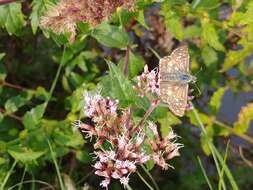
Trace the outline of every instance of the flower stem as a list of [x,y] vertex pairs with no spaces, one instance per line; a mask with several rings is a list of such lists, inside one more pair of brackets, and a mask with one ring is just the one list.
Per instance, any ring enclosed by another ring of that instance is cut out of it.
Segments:
[[149,184],[138,171],[136,172],[140,178],[147,186],[150,190],[154,190]]
[[215,120],[214,123],[220,126],[221,127],[222,127],[228,130],[230,133],[235,135],[241,138],[251,144],[253,144],[253,138],[252,138],[249,136],[245,134],[241,134],[237,132],[231,127],[219,121]]
[[141,164],[141,166],[142,168],[151,180],[156,189],[156,190],[160,190],[160,189],[158,185],[152,176],[143,164]]
[[154,100],[151,104],[151,105],[147,111],[145,113],[143,117],[139,123],[137,124],[136,128],[137,128],[141,126],[142,126],[145,121],[154,110],[158,105],[159,101],[160,100]]

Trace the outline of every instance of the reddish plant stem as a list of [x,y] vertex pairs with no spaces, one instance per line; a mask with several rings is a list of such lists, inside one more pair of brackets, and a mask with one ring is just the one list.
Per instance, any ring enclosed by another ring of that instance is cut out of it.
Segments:
[[17,120],[22,123],[22,119],[23,121],[22,117],[17,116],[14,114],[10,113],[6,113],[6,111],[2,108],[0,108],[0,112],[3,113],[3,114],[8,116],[12,118]]
[[158,105],[159,101],[160,100],[155,100],[151,102],[151,106],[149,108],[145,113],[143,117],[139,123],[137,124],[136,129],[141,126],[142,126],[144,122],[154,110]]
[[21,86],[9,83],[5,81],[2,82],[3,86],[5,86],[19,90],[24,90],[25,88]]
[[2,5],[14,2],[15,2],[19,0],[0,0],[0,5]]
[[125,57],[123,70],[123,74],[126,76],[128,76],[129,68],[129,59],[130,47],[128,44],[126,51]]

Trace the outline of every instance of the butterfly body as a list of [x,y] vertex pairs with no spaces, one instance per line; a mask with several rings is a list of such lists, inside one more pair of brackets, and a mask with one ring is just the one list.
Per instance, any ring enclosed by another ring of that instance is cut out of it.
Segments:
[[162,77],[160,79],[161,83],[162,81],[167,82],[176,82],[182,84],[195,83],[196,81],[196,77],[191,75],[191,74],[184,72],[180,72],[180,71],[176,73],[162,73],[161,75]]
[[159,63],[159,79],[160,97],[163,103],[167,104],[170,109],[175,115],[179,116],[183,116],[187,105],[189,83],[193,83],[196,82],[196,77],[191,75],[189,72],[189,55],[187,46],[181,46],[172,52],[172,54],[161,59]]

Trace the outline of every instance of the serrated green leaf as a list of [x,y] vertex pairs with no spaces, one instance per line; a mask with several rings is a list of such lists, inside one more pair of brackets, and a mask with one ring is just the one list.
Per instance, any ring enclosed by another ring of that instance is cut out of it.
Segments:
[[181,17],[172,9],[170,4],[166,2],[162,4],[161,13],[164,17],[165,19],[165,23],[166,27],[178,40],[182,40],[184,35],[183,30],[183,26],[181,22]]
[[199,26],[195,25],[191,25],[187,27],[185,27],[183,33],[184,31],[184,39],[199,37],[201,34],[201,28]]
[[143,58],[138,55],[136,55],[132,52],[130,52],[129,57],[129,77],[132,78],[134,77],[142,71],[144,66],[144,62]]
[[146,24],[145,19],[144,10],[139,10],[137,14],[136,19],[141,25],[147,29],[149,29],[148,25]]
[[45,106],[46,104],[44,103],[40,105],[39,105],[34,108],[30,109],[32,110],[27,112],[26,113],[23,118],[23,123],[26,129],[32,129],[36,128],[37,124],[39,124],[41,119],[43,116],[45,110]]
[[238,119],[234,124],[234,129],[238,134],[242,134],[246,132],[248,129],[250,125],[250,123],[253,119],[253,103],[250,103],[245,106],[243,107],[242,108],[238,115]]
[[43,151],[34,151],[31,149],[29,149],[24,147],[14,146],[16,147],[11,147],[7,150],[10,155],[16,160],[20,161],[26,164],[31,162],[34,161],[40,157],[47,152]]
[[24,27],[25,23],[24,16],[21,9],[21,3],[8,3],[10,4],[0,6],[0,24],[1,26],[6,28],[7,32],[11,35],[13,34],[18,35],[20,34],[22,28]]
[[119,27],[112,25],[110,25],[106,23],[102,23],[92,31],[91,36],[95,38],[98,42],[104,45],[109,47],[120,48],[126,48],[129,43],[129,38],[127,32],[125,32]]
[[225,49],[219,40],[219,37],[217,31],[212,23],[209,23],[208,20],[203,19],[202,23],[201,21],[202,27],[202,31],[201,36],[203,43],[207,43],[208,44],[215,49],[221,51],[225,51]]
[[109,76],[105,78],[102,79],[104,80],[100,82],[102,89],[101,93],[106,96],[109,96],[115,99],[118,99],[120,103],[123,107],[129,106],[131,104],[135,103],[137,96],[134,90],[133,89],[132,85],[128,79],[124,76],[120,68],[113,64],[112,62],[108,61],[107,62],[107,63],[109,67]]
[[171,113],[167,111],[166,116],[160,119],[158,119],[158,121],[160,124],[160,129],[162,137],[166,137],[168,134],[170,130],[170,129],[173,125],[177,125],[182,123],[181,120],[180,120],[175,116]]
[[243,38],[243,39],[240,40],[238,44],[242,45],[243,48],[237,51],[231,50],[226,53],[226,57],[223,64],[222,69],[221,71],[224,72],[237,65],[237,64],[244,63],[246,57],[250,56],[252,53],[253,43],[248,42],[248,40]]
[[7,113],[12,113],[17,111],[18,109],[19,108],[26,104],[31,100],[32,96],[32,94],[27,91],[22,94],[15,96],[12,97],[6,101],[5,105],[5,109]]
[[222,101],[223,96],[226,91],[227,88],[226,87],[222,87],[220,88],[215,92],[214,93],[211,98],[210,103],[210,107],[211,111],[213,114],[217,114],[218,110],[219,111]]
[[203,59],[205,64],[208,66],[209,66],[214,63],[217,62],[218,58],[216,51],[212,48],[208,46],[205,46],[202,50],[201,55]]

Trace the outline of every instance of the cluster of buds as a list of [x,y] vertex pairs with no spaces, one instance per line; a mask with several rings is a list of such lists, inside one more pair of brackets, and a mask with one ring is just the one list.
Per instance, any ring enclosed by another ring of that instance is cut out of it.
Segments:
[[51,7],[47,13],[41,19],[40,23],[43,28],[47,28],[51,29],[55,33],[59,34],[67,32],[71,34],[69,39],[72,43],[74,41],[76,33],[76,27],[78,22],[86,22],[93,26],[95,26],[111,16],[115,12],[118,7],[122,7],[127,9],[131,11],[134,9],[135,0],[60,0],[55,6]]
[[184,144],[176,143],[175,142],[178,136],[171,130],[170,131],[168,135],[164,138],[161,138],[157,130],[157,126],[153,123],[149,123],[149,126],[148,126],[152,131],[154,135],[154,140],[149,139],[148,141],[151,146],[152,150],[152,159],[156,164],[160,166],[167,171],[168,167],[174,167],[165,162],[175,157],[180,155],[179,153],[179,149],[184,146],[182,145]]
[[[107,188],[113,178],[114,179],[119,180],[124,186],[128,185],[130,174],[136,172],[138,165],[143,164],[149,160],[153,160],[164,169],[168,169],[167,165],[165,162],[179,155],[178,150],[181,146],[180,144],[174,142],[177,136],[171,132],[167,137],[163,139],[158,135],[157,128],[155,124],[150,125],[149,123],[143,122],[136,124],[134,123],[132,118],[131,109],[123,110],[118,110],[118,101],[113,100],[110,98],[105,98],[98,94],[92,95],[86,92],[84,96],[85,104],[84,111],[87,117],[90,117],[94,123],[93,125],[83,123],[79,121],[76,124],[79,129],[89,137],[95,137],[96,141],[94,145],[96,158],[97,160],[94,166],[95,170],[95,174],[104,178],[100,185],[103,187]],[[154,131],[154,138],[150,139],[144,132],[149,128]],[[144,146],[150,146],[153,151],[148,153],[145,150]],[[104,148],[105,143],[108,145]]]
[[157,71],[155,70],[149,71],[147,65],[144,66],[144,71],[141,75],[137,76],[137,89],[139,89],[140,95],[143,96],[151,92],[157,95],[159,95],[159,87]]

